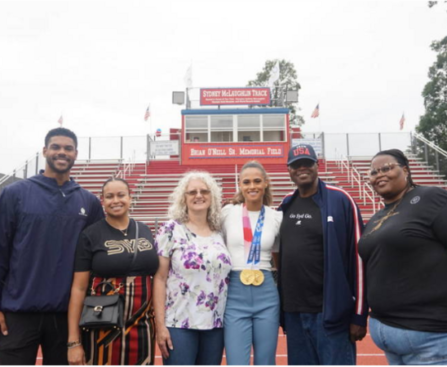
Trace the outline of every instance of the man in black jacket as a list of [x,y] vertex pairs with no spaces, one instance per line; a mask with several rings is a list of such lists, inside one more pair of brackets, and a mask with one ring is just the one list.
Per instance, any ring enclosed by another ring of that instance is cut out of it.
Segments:
[[78,238],[81,231],[89,225],[104,217],[100,202],[93,194],[83,189],[70,178],[70,171],[77,157],[77,138],[73,132],[64,128],[50,130],[46,136],[43,154],[46,159],[45,169],[40,174],[7,186],[0,195],[0,365],[35,365],[39,345],[43,354],[43,364],[67,365],[67,311],[73,271],[74,256]]
[[343,365],[356,364],[355,341],[362,339],[366,333],[366,322],[368,310],[366,304],[363,283],[363,266],[357,250],[357,245],[363,226],[361,215],[355,203],[348,193],[338,187],[327,184],[318,178],[318,159],[312,146],[303,144],[290,149],[287,165],[291,179],[297,186],[297,190],[284,198],[279,208],[284,214],[280,232],[280,260],[279,285],[285,328],[287,332],[288,362],[292,365],[300,364],[309,365]]

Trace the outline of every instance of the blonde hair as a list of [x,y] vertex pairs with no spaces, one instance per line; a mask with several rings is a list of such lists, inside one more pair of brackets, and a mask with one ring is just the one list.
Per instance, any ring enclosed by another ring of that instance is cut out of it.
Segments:
[[212,231],[220,231],[221,213],[221,197],[222,199],[221,189],[213,177],[208,172],[202,171],[190,171],[185,173],[170,196],[171,205],[168,211],[168,215],[170,219],[185,223],[189,220],[185,194],[189,182],[196,179],[201,180],[207,187],[210,190],[211,204],[208,210],[207,217],[207,221]]
[[[250,168],[254,168],[259,170],[262,174],[264,179],[268,185],[265,189],[263,199],[263,204],[267,206],[271,206],[273,202],[273,197],[272,192],[270,186],[270,179],[265,169],[262,164],[257,161],[253,160],[244,164],[239,174],[239,180],[244,170]],[[237,193],[234,196],[230,202],[235,205],[245,203],[245,199],[242,193],[239,188]]]

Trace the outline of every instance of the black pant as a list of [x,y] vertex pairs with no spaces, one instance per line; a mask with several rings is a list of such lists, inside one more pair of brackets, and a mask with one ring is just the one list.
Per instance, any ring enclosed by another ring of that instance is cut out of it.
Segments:
[[16,313],[4,312],[5,318],[8,329],[8,335],[5,336],[0,333],[0,365],[35,365],[39,346],[42,348],[43,360],[44,365],[68,365],[67,354],[68,326],[66,313]]

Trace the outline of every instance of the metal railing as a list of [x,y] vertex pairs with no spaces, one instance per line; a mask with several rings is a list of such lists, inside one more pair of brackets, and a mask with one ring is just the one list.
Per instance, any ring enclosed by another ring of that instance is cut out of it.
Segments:
[[342,154],[336,150],[336,164],[341,169],[342,174],[346,169],[348,182],[350,183],[351,187],[354,187],[354,183],[358,187],[359,199],[363,199],[363,205],[367,205],[371,201],[374,215],[380,206],[380,202],[377,202],[375,193],[371,186],[367,182],[363,180],[361,173],[354,167],[351,160],[346,156]]
[[39,171],[40,166],[43,168],[43,163],[40,162],[41,158],[43,161],[39,152],[34,154],[21,165],[17,168],[5,175],[0,178],[0,187],[4,186],[8,181],[12,182],[16,179],[25,179],[33,175],[36,175]]
[[351,165],[351,179],[350,183],[352,188],[354,185],[354,181],[357,185],[359,190],[359,197],[364,197],[363,190],[363,182],[361,174],[358,171],[355,167]]
[[447,151],[446,151],[427,139],[420,134],[416,133],[414,135],[414,140],[412,148],[412,152],[418,156],[426,161],[429,166],[435,167],[438,172],[447,177]]
[[373,189],[369,183],[368,182],[364,182],[363,186],[363,190],[364,196],[363,195],[364,201],[364,205],[366,205],[366,199],[368,198],[373,204],[373,214],[375,214],[379,209],[380,211],[380,207],[384,205],[382,201],[380,200],[376,200],[376,195]]
[[447,151],[444,150],[438,146],[428,140],[420,134],[416,133],[414,133],[414,137],[434,150],[442,155],[447,158]]
[[339,153],[337,149],[335,149],[335,162],[343,174],[346,169],[348,179],[350,182],[350,163],[347,157]]
[[[121,169],[119,169],[115,176],[115,177],[119,178],[123,178],[124,180],[132,173],[135,166],[135,156],[133,156],[131,160],[128,162],[121,163]],[[146,174],[147,172],[147,168],[146,169]],[[146,166],[147,167],[147,163]]]

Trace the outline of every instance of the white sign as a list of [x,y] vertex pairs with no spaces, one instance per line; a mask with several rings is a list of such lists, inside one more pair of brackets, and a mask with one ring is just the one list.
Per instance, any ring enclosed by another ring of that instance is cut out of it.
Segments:
[[160,156],[179,155],[179,141],[177,140],[175,141],[151,141],[150,144],[150,154],[153,156]]

